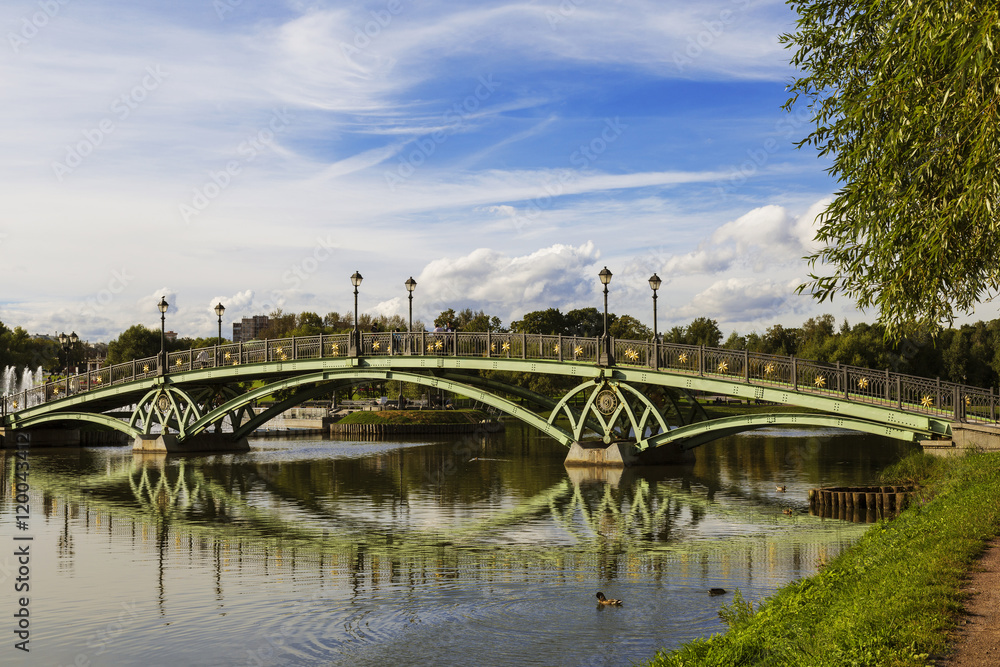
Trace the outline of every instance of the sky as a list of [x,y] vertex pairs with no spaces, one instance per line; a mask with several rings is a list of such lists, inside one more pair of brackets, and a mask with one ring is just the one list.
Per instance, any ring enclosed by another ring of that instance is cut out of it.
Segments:
[[483,310],[508,324],[530,310],[602,307],[601,267],[610,269],[609,311],[653,325],[651,273],[660,275],[657,325],[661,332],[702,316],[716,319],[723,334],[762,332],[776,323],[792,327],[827,311],[851,322],[875,320],[843,298],[821,304],[794,289],[808,277],[816,218],[837,188],[826,159],[793,145],[810,131],[806,109],[782,110],[794,72],[778,36],[793,29],[795,17],[782,0],[707,0],[696,4],[650,0],[437,1],[433,0],[181,0],[139,3],[122,0],[9,0],[0,7],[0,84],[5,102],[0,108],[0,322],[36,333],[76,332],[84,341],[108,341],[136,322],[158,329],[160,296],[170,303],[165,326],[185,337],[213,336],[218,327],[214,304],[224,304],[223,335],[241,318],[273,311],[353,312],[352,273],[362,273],[358,312],[407,316],[406,278],[415,278],[414,318],[429,322],[445,308]]

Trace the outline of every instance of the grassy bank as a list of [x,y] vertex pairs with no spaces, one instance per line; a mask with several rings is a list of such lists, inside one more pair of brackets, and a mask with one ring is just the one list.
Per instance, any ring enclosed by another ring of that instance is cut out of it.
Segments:
[[477,423],[489,418],[488,414],[479,410],[459,409],[461,410],[400,410],[360,411],[352,412],[337,423],[344,424],[391,424],[395,425],[436,424],[464,424]]
[[731,628],[727,633],[694,641],[669,654],[659,653],[649,665],[831,665],[930,665],[947,650],[947,636],[961,607],[960,582],[982,550],[986,542],[1000,531],[1000,455],[974,454],[943,460],[922,453],[911,456],[887,471],[886,483],[922,483],[922,499],[894,520],[873,525],[858,543],[830,562],[815,576],[787,585],[755,609],[737,595],[720,613]]

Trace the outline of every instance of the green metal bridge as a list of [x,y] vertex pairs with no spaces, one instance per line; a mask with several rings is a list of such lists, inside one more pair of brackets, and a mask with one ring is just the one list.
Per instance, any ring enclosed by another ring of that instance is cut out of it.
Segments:
[[[219,439],[238,441],[291,407],[334,389],[373,381],[398,380],[463,395],[520,420],[569,447],[583,443],[626,443],[636,455],[664,448],[682,452],[723,436],[763,427],[784,425],[846,428],[910,441],[949,438],[953,423],[996,423],[998,398],[994,391],[877,370],[717,348],[630,340],[505,333],[403,333],[395,332],[312,336],[228,344],[171,353],[102,368],[0,398],[0,425],[7,431],[65,427],[89,423],[123,432],[139,441],[169,433],[180,446],[209,432]],[[774,411],[710,420],[695,394],[737,398],[774,405]],[[513,384],[495,371],[540,374],[571,380],[572,388],[560,397],[543,396]],[[283,399],[260,411],[253,409],[257,400],[282,390]],[[798,406],[807,412],[783,412],[781,406]]]

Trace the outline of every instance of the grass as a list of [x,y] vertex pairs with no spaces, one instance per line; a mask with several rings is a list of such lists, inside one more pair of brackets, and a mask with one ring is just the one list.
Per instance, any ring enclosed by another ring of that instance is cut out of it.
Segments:
[[719,613],[730,627],[727,633],[693,641],[670,653],[659,652],[648,665],[807,665],[824,666],[863,665],[894,666],[929,665],[947,652],[947,636],[962,608],[962,580],[989,540],[1000,532],[1000,454],[973,453],[945,460],[918,453],[885,470],[884,483],[920,483],[923,497],[897,518],[873,525],[854,546],[842,553],[813,577],[788,584],[756,608],[737,594]]
[[485,412],[478,410],[402,410],[360,411],[352,412],[337,423],[344,424],[460,424],[477,423],[490,417]]

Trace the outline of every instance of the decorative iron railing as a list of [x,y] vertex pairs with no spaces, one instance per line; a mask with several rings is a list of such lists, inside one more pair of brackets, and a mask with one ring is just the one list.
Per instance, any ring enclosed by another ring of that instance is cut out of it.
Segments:
[[326,335],[234,343],[167,353],[162,361],[159,355],[98,369],[65,378],[0,398],[0,414],[4,415],[91,390],[167,374],[229,366],[351,356],[450,356],[525,359],[595,364],[604,361],[605,345],[611,351],[615,366],[640,367],[732,381],[762,387],[781,387],[800,393],[828,396],[961,421],[989,423],[998,422],[998,395],[992,390],[878,370],[721,348],[641,341],[512,333],[484,333],[382,332],[361,334],[359,350],[353,349],[351,334]]

